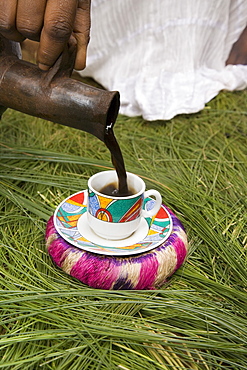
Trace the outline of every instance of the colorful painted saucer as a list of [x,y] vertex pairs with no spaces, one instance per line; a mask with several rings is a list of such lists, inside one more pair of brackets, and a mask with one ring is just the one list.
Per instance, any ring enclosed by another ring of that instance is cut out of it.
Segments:
[[[151,218],[142,218],[139,228],[128,238],[121,240],[109,240],[99,237],[90,227],[87,222],[87,205],[85,204],[86,194],[86,189],[70,196],[60,203],[54,214],[54,224],[57,231],[61,237],[71,244],[83,250],[99,254],[120,256],[137,254],[149,251],[164,243],[168,238],[172,231],[172,219],[167,208],[163,204],[155,216]],[[144,206],[147,209],[152,209],[154,202],[152,198],[146,198]]]

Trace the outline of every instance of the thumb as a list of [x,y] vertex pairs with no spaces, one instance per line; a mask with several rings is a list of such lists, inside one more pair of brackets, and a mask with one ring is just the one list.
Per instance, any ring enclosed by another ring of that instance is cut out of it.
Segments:
[[77,53],[75,63],[75,69],[79,70],[84,69],[86,65],[86,61],[87,47],[89,42],[90,36],[90,29],[91,23],[90,16],[90,12],[91,0],[78,0],[78,8],[76,14],[74,25],[73,34],[77,42]]

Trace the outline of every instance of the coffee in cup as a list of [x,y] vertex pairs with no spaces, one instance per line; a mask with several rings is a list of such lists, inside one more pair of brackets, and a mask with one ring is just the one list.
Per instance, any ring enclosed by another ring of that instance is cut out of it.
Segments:
[[[134,233],[137,229],[140,223],[142,217],[153,217],[160,209],[162,202],[162,198],[159,192],[153,189],[146,191],[144,181],[138,176],[132,173],[127,172],[127,181],[129,192],[126,196],[117,195],[118,183],[118,177],[115,170],[100,172],[92,176],[88,182],[87,209],[87,217],[88,223],[92,230],[99,236],[105,239],[116,240],[125,239]],[[149,197],[155,197],[153,208],[149,210],[143,208],[144,200]]]

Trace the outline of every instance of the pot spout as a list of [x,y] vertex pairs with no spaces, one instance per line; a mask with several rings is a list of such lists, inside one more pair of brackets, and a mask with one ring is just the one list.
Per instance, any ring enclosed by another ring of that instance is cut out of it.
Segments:
[[75,54],[75,47],[68,48],[59,58],[53,67],[47,72],[41,70],[35,65],[20,59],[20,48],[18,43],[10,41],[0,35],[0,116],[7,107],[33,116],[88,132],[103,141],[108,127],[112,128],[116,120],[118,114],[120,102],[120,97],[118,91],[107,91],[90,86],[74,79],[70,78],[73,70]]

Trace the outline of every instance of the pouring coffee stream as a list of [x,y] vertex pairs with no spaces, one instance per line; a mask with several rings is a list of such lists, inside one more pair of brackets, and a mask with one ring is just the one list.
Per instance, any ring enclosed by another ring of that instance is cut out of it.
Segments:
[[111,127],[107,127],[106,129],[104,142],[108,149],[110,149],[112,162],[116,170],[118,176],[118,180],[119,182],[117,192],[114,188],[111,195],[125,196],[129,195],[128,191],[127,178],[124,162],[121,150]]
[[118,114],[120,102],[119,92],[115,91],[107,91],[91,86],[70,78],[73,70],[76,52],[75,47],[69,46],[58,59],[54,66],[47,72],[41,70],[35,65],[21,59],[21,51],[19,43],[8,40],[0,35],[0,118],[5,109],[10,108],[40,118],[88,132],[104,142],[108,149],[110,150],[113,164],[116,169],[119,179],[119,195],[125,194],[127,189],[126,174],[122,153],[114,134],[113,129]]

